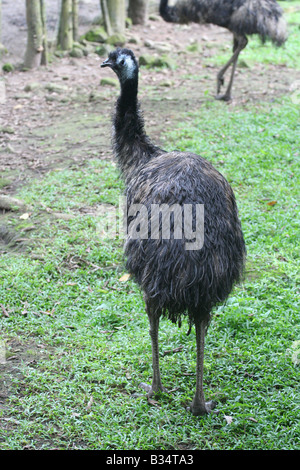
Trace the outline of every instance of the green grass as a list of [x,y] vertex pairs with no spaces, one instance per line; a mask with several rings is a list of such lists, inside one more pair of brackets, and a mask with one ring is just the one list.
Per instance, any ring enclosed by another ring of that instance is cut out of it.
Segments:
[[[18,195],[35,206],[29,221],[41,227],[27,235],[31,252],[3,254],[1,258],[1,302],[9,311],[9,318],[1,318],[3,340],[9,358],[11,341],[18,339],[19,347],[25,349],[23,362],[15,365],[20,374],[13,374],[9,400],[1,414],[10,420],[0,427],[1,449],[40,448],[139,449],[299,449],[299,333],[297,216],[299,192],[299,133],[297,128],[298,110],[288,99],[274,103],[239,109],[208,102],[198,113],[188,114],[184,125],[165,137],[169,147],[195,151],[210,160],[230,181],[236,194],[248,251],[246,280],[235,289],[226,305],[217,309],[207,336],[205,366],[205,390],[207,398],[218,400],[220,413],[203,418],[194,418],[185,409],[194,391],[196,357],[194,332],[187,338],[187,324],[180,329],[163,320],[160,331],[161,352],[182,346],[181,353],[161,355],[161,364],[165,385],[174,392],[159,396],[157,406],[150,406],[143,395],[133,398],[139,383],[151,381],[151,351],[147,320],[141,295],[132,281],[121,282],[123,256],[121,240],[102,240],[97,229],[97,217],[79,212],[84,207],[93,207],[104,202],[116,205],[122,188],[115,165],[91,160],[79,169],[56,171],[22,189]],[[73,214],[72,220],[55,219],[45,208]],[[9,215],[11,228],[20,230],[20,218]],[[35,353],[29,353],[33,345],[39,346]],[[233,417],[229,425],[223,416]],[[34,259],[37,254],[43,259]]]
[[[299,105],[287,96],[272,102],[229,106],[207,99],[196,113],[182,113],[181,125],[164,135],[165,146],[199,153],[213,163],[230,182],[236,195],[248,252],[246,275],[243,283],[235,288],[226,305],[216,308],[206,339],[204,383],[206,398],[217,400],[220,413],[201,418],[192,416],[185,408],[194,394],[196,358],[194,330],[188,337],[186,323],[179,329],[168,321],[162,321],[160,328],[161,366],[164,385],[173,392],[159,395],[153,405],[149,405],[138,384],[151,381],[151,347],[142,295],[132,281],[121,282],[124,273],[122,239],[103,237],[103,207],[117,207],[123,187],[114,163],[91,158],[80,164],[50,172],[19,189],[16,195],[32,206],[28,219],[20,219],[20,213],[8,213],[0,220],[22,239],[27,238],[24,249],[0,249],[0,302],[10,316],[0,315],[0,449],[149,449],[193,449],[260,450],[299,449],[300,429],[299,423],[300,343],[299,318]],[[286,46],[287,66],[297,67],[293,36]],[[294,23],[297,19],[296,2],[281,2]],[[269,54],[267,46],[255,51],[255,60],[265,62]],[[55,134],[65,136],[64,123],[58,122]],[[54,144],[63,151],[64,139]],[[163,354],[178,347],[180,352]],[[89,140],[98,135],[96,127]],[[253,42],[249,55],[256,47]]]

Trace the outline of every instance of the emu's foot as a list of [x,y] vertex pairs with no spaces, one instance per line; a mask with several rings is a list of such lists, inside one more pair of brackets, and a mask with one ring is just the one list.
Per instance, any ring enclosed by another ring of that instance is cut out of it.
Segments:
[[162,392],[167,392],[167,390],[166,388],[162,386],[155,388],[154,389],[151,385],[141,382],[139,385],[143,390],[147,392],[147,397],[150,397],[161,391]]
[[195,416],[203,416],[212,412],[217,414],[218,412],[217,410],[213,411],[217,404],[217,402],[213,401],[202,403],[197,402],[196,404],[194,400],[193,401],[188,409]]
[[225,93],[224,95],[217,94],[215,97],[218,101],[219,100],[227,101],[227,102],[232,100],[232,98],[230,94]]

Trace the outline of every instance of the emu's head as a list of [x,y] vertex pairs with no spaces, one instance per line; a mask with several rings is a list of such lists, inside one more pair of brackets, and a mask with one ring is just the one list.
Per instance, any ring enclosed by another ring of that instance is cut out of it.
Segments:
[[136,79],[137,81],[138,73],[138,64],[136,59],[133,53],[130,49],[124,49],[118,48],[111,52],[108,58],[101,65],[101,67],[109,67],[115,72],[119,79],[121,84],[125,83],[127,80]]

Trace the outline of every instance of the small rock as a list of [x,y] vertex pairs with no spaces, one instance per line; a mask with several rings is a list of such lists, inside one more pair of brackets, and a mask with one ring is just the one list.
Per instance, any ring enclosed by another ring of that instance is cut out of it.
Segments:
[[171,52],[172,48],[169,44],[157,44],[155,47],[156,50],[160,53],[164,53]]
[[40,83],[36,82],[33,82],[28,84],[24,87],[24,91],[26,92],[30,92],[33,91],[37,89],[41,86]]
[[194,41],[186,47],[186,50],[189,52],[199,52],[201,48],[200,47],[198,42],[196,41]]
[[54,83],[49,83],[45,85],[45,89],[49,91],[49,92],[62,93],[67,91],[68,89],[68,87],[63,85],[61,85]]
[[8,126],[1,126],[0,129],[0,133],[14,134],[14,132],[15,132],[13,128]]
[[154,14],[150,14],[149,16],[149,20],[154,21],[159,21],[160,19],[160,17],[159,16]]
[[[88,43],[84,45],[83,44],[82,48],[84,55],[87,56],[89,54],[94,52],[95,48],[95,46],[90,43]],[[97,45],[98,47],[98,44]]]
[[240,59],[238,62],[238,67],[245,68],[249,68],[249,66],[247,62],[243,59]]
[[176,63],[174,59],[167,55],[162,55],[156,62],[156,66],[161,67],[166,67],[170,69],[174,69],[176,67]]
[[106,43],[112,45],[121,47],[125,45],[126,41],[126,39],[124,35],[119,33],[116,33],[107,38]]
[[1,209],[14,211],[15,210],[25,210],[26,206],[26,204],[21,200],[5,195],[0,195],[0,207]]
[[101,43],[106,42],[108,36],[106,32],[103,28],[99,27],[99,28],[94,29],[87,32],[84,37],[87,41]]
[[143,66],[149,66],[154,62],[155,58],[154,56],[146,54],[141,54],[139,58],[139,65]]
[[45,98],[46,101],[49,102],[53,102],[58,101],[58,97],[53,95],[46,95]]
[[127,29],[130,29],[132,26],[132,19],[129,17],[127,17],[125,21],[125,25]]
[[69,53],[70,56],[74,58],[82,58],[84,55],[83,49],[82,49],[78,47],[74,47]]
[[14,66],[12,64],[8,63],[7,63],[2,66],[2,70],[7,73],[14,71]]
[[13,96],[13,97],[15,100],[28,99],[28,94],[26,93],[20,93],[18,94]]
[[146,39],[144,42],[144,46],[149,48],[153,49],[155,45],[154,41],[150,40],[151,39]]
[[103,100],[103,95],[102,93],[98,93],[94,91],[91,91],[89,95],[89,102],[102,102]]
[[110,52],[114,49],[114,47],[108,44],[103,44],[95,49],[95,53],[100,56],[102,57],[104,56],[108,56]]
[[54,53],[55,56],[59,58],[63,58],[67,56],[68,55],[68,51],[58,50],[57,49]]
[[161,82],[160,81],[159,86],[164,87],[172,87],[174,84],[174,82],[170,80],[166,80]]
[[174,69],[176,65],[175,61],[167,55],[164,55],[159,57],[148,55],[141,55],[139,59],[139,65],[144,65],[152,68],[153,67],[166,67],[172,69]]
[[140,41],[138,37],[136,36],[131,36],[128,40],[129,43],[134,44],[139,44]]

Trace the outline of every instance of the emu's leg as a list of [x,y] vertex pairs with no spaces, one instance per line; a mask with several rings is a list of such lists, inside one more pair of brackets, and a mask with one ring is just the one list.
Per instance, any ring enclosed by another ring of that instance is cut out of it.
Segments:
[[236,50],[237,46],[237,40],[234,35],[233,44],[233,54],[226,64],[224,65],[218,73],[217,76],[217,94],[219,94],[222,86],[223,86],[224,82],[224,76],[227,70],[230,66],[232,63],[234,59],[234,54]]
[[162,385],[160,372],[159,361],[159,349],[158,340],[159,322],[160,312],[153,311],[146,302],[146,308],[149,320],[150,328],[149,333],[150,333],[152,349],[152,363],[153,371],[152,386],[142,383],[139,385],[143,388],[148,392],[147,395],[150,396],[159,391],[165,391],[165,389]]
[[[234,40],[233,55],[229,60],[219,72],[217,76],[217,93],[216,99],[227,101],[231,100],[231,90],[234,78],[238,57],[241,51],[241,50],[245,48],[248,42],[247,38],[244,36],[234,36]],[[224,95],[220,95],[220,89],[224,82],[224,75],[227,70],[232,63],[231,77],[226,91]]]
[[196,382],[196,388],[195,395],[191,404],[190,409],[193,415],[197,416],[201,415],[209,414],[216,405],[216,402],[205,402],[204,394],[203,389],[203,373],[204,351],[205,336],[206,326],[207,322],[196,319],[195,322],[196,335],[197,353],[197,359]]

